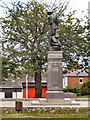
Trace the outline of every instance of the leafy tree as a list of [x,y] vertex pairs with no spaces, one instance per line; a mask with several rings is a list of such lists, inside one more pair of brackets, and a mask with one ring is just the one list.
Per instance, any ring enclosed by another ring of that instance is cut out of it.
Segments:
[[[20,2],[12,4],[13,5],[13,9],[8,8],[8,6],[4,3],[8,9],[7,16],[6,18],[2,18],[1,20],[2,22],[2,26],[4,38],[2,41],[3,51],[2,62],[3,60],[3,75],[4,77],[8,77],[12,75],[13,74],[15,78],[19,76],[20,77],[21,77],[26,74],[28,74],[35,77],[35,88],[36,92],[35,96],[38,97],[40,97],[41,85],[41,73],[43,69],[42,66],[43,65],[47,62],[47,52],[48,48],[47,33],[48,27],[46,26],[47,12],[47,11],[43,4],[39,4],[41,3],[34,1],[30,1],[32,2],[29,2],[25,5]],[[61,12],[63,10],[62,8]]]
[[[17,76],[22,77],[24,76],[22,75],[29,74],[29,76],[34,76],[35,78],[36,97],[40,97],[41,85],[41,75],[43,68],[42,66],[46,64],[47,62],[47,57],[48,43],[47,36],[48,26],[46,25],[47,15],[47,9],[50,8],[52,9],[59,19],[60,23],[58,28],[58,33],[60,37],[60,43],[62,47],[63,53],[63,62],[66,62],[68,66],[67,65],[68,69],[72,66],[78,65],[77,66],[76,68],[80,66],[77,64],[79,59],[80,59],[80,56],[87,57],[88,55],[88,43],[86,38],[85,29],[87,29],[87,26],[84,26],[80,25],[80,20],[76,18],[73,18],[74,12],[69,13],[66,17],[63,13],[67,6],[67,4],[62,4],[58,4],[60,5],[54,4],[51,6],[47,4],[41,3],[35,1],[31,1],[26,4],[23,4],[20,2],[12,4],[13,8],[14,9],[9,9],[7,5],[6,6],[8,9],[7,14],[5,18],[1,18],[1,24],[3,32],[4,39],[2,41],[2,49],[3,53],[2,54],[3,74],[4,77],[9,77],[12,73],[16,79]],[[85,59],[85,64],[88,62]],[[86,66],[87,69],[87,65],[84,65],[85,66]]]
[[[58,31],[60,38],[60,42],[62,47],[63,55],[63,62],[65,62],[67,66],[67,70],[69,69],[70,70],[74,68],[75,69],[82,69],[82,71],[88,69],[88,65],[89,61],[88,59],[89,53],[89,43],[88,32],[89,24],[87,24],[88,22],[83,25],[81,23],[83,22],[79,19],[74,17],[75,11],[72,12],[71,12],[66,16],[64,16],[64,19],[60,19],[59,31]],[[81,65],[80,65],[78,61],[81,61]],[[87,70],[86,72],[88,72]]]
[[[3,47],[3,64],[5,65],[4,70],[3,72],[8,73],[10,74],[8,75],[14,74],[15,79],[17,76],[22,77],[23,74],[28,74],[33,76],[34,74],[35,78],[35,81],[36,97],[40,97],[40,95],[38,91],[41,91],[41,77],[42,65],[45,63],[46,59],[46,54],[48,54],[44,51],[48,50],[46,48],[47,40],[45,43],[45,34],[47,31],[45,21],[45,19],[47,15],[44,8],[42,4],[40,4],[37,2],[33,1],[24,6],[19,2],[17,4],[13,4],[13,9],[9,9],[8,7],[8,14],[6,18],[4,19],[2,19],[2,25],[4,36],[5,36],[3,41],[2,39]],[[7,54],[6,57],[5,59],[5,54]],[[8,64],[6,63],[8,62]],[[6,65],[7,64],[7,67]]]

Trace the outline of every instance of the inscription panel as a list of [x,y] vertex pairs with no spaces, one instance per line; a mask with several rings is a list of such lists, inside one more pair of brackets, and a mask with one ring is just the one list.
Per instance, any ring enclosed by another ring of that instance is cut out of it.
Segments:
[[51,70],[52,68],[51,73],[51,85],[54,86],[59,86],[59,75],[60,71],[59,73],[59,67],[57,66],[52,66]]

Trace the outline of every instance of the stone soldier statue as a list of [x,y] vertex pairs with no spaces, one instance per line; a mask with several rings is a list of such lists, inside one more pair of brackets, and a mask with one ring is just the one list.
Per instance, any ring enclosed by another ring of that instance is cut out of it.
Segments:
[[60,46],[58,40],[59,36],[56,32],[57,28],[58,28],[59,22],[58,18],[51,13],[54,13],[50,10],[46,12],[49,14],[47,15],[49,15],[47,24],[51,26],[50,27],[48,34],[49,44],[49,50],[50,50],[53,51],[51,50],[59,51],[60,50]]

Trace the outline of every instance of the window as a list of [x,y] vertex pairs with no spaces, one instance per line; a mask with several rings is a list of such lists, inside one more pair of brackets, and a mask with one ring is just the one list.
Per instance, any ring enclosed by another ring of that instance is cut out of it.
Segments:
[[83,84],[83,78],[79,78],[79,83],[82,84]]
[[12,92],[5,92],[5,98],[12,98]]

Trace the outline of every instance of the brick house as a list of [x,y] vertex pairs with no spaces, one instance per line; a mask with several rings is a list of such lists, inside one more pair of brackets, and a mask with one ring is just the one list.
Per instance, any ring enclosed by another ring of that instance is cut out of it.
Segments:
[[[65,86],[63,87],[69,86],[74,87],[78,86],[80,89],[81,86],[86,80],[90,80],[90,76],[87,75],[89,74],[84,71],[82,73],[81,70],[77,70],[72,72],[71,72],[65,75],[64,76],[64,82]],[[77,73],[80,72],[79,74]],[[66,83],[66,84],[65,85],[65,83]]]

